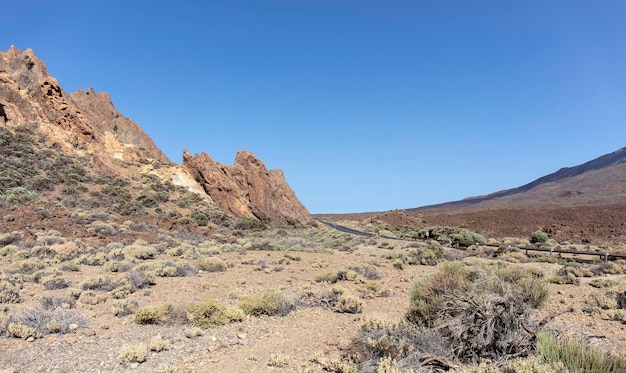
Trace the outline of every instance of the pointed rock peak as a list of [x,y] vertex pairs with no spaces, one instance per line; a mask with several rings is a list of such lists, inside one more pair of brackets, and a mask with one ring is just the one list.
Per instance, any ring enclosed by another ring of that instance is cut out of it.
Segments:
[[244,166],[252,165],[257,167],[261,167],[266,170],[266,166],[252,153],[248,151],[242,150],[238,150],[235,160],[235,165]]
[[237,217],[247,217],[254,216],[267,223],[287,224],[294,221],[306,222],[311,219],[307,209],[302,204],[284,179],[282,171],[276,170],[268,171],[263,163],[250,152],[246,151],[238,151],[234,166],[226,166],[212,161],[208,154],[204,153],[193,156],[187,151],[183,151],[183,167],[203,188],[208,195],[225,211]]
[[0,71],[6,71],[13,75],[19,74],[34,75],[39,80],[49,76],[45,63],[36,56],[32,49],[29,48],[23,51],[13,45],[5,52],[0,52],[1,59],[0,66]]

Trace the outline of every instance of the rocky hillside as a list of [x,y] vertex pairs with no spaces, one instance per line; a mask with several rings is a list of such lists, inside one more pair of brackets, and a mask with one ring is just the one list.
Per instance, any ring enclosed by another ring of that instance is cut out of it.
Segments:
[[89,157],[92,164],[100,174],[119,174],[113,159],[128,161],[143,159],[150,159],[168,164],[171,163],[139,126],[129,119],[122,116],[113,105],[108,94],[102,93],[97,94],[91,89],[70,94],[66,93],[55,78],[48,73],[45,63],[35,56],[32,50],[21,51],[12,46],[8,51],[0,55],[0,123],[10,128],[26,126],[46,136],[50,141],[68,152],[82,152]]
[[549,209],[569,207],[592,206],[613,205],[626,203],[626,148],[622,148],[612,153],[607,154],[585,163],[574,167],[566,167],[519,187],[507,190],[500,191],[483,196],[472,197],[457,201],[411,209],[411,211],[444,210],[465,211],[475,211],[493,209],[516,208],[534,208]]
[[441,204],[384,213],[373,212],[356,214],[328,215],[317,215],[318,218],[339,220],[343,219],[356,220],[368,223],[374,222],[391,226],[407,226],[417,229],[435,225],[456,227],[461,226],[491,237],[528,237],[533,231],[541,230],[557,241],[590,242],[609,244],[618,244],[626,239],[626,173],[626,147],[578,166],[564,168],[522,186],[489,194]]
[[[255,217],[267,223],[292,223],[309,221],[309,214],[290,188],[279,170],[268,171],[263,164],[250,153],[240,152],[233,168],[213,162],[205,154],[195,157],[185,154],[185,167],[174,165],[137,124],[117,111],[108,94],[88,89],[68,94],[48,72],[45,64],[29,49],[22,51],[12,46],[7,52],[0,52],[0,127],[5,127],[2,135],[6,142],[16,144],[16,148],[5,149],[0,178],[7,183],[0,182],[0,196],[6,195],[8,187],[26,187],[25,180],[32,180],[33,175],[23,175],[25,167],[36,167],[30,172],[45,180],[46,190],[34,188],[28,192],[38,193],[38,198],[49,198],[67,189],[63,175],[54,176],[56,170],[48,166],[50,162],[69,157],[81,170],[80,174],[93,176],[80,178],[80,182],[97,179],[104,183],[111,182],[97,177],[121,178],[120,185],[134,185],[137,189],[136,195],[128,190],[120,200],[109,202],[116,207],[116,212],[139,213],[146,204],[153,208],[163,209],[157,205],[165,199],[164,194],[155,199],[153,194],[162,188],[147,190],[138,176],[145,175],[161,185],[178,185],[196,193],[202,199],[211,204],[215,201],[224,211],[238,217]],[[54,159],[40,155],[27,162],[23,156],[12,153],[10,149],[18,151],[25,145],[32,156],[47,147],[55,155]],[[91,189],[82,184],[83,193],[101,193],[100,188]],[[25,181],[16,184],[15,180]]]

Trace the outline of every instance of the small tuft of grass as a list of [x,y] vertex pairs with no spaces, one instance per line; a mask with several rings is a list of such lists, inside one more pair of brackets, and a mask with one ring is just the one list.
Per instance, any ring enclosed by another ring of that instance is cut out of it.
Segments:
[[552,333],[546,331],[542,331],[536,334],[537,342],[537,353],[550,363],[556,363],[561,362],[567,367],[570,372],[601,373],[613,373],[626,372],[626,357],[610,355],[595,348],[591,347],[580,341],[570,338],[557,339]]

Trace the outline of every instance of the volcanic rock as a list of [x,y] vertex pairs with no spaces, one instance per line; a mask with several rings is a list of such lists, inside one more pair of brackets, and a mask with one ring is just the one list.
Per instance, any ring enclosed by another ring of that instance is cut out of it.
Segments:
[[183,154],[183,167],[203,188],[213,201],[225,211],[237,217],[255,217],[267,223],[293,223],[294,221],[305,222],[310,220],[309,212],[299,200],[287,183],[282,172],[278,170],[267,170],[266,166],[250,152],[244,151],[238,152],[233,166],[227,166],[215,161],[206,153],[192,156],[186,149]]
[[0,123],[9,127],[28,126],[36,129],[52,141],[64,147],[69,151],[76,150],[85,151],[90,155],[92,164],[100,174],[116,174],[116,167],[113,163],[114,159],[129,161],[142,158],[172,164],[137,124],[121,115],[114,107],[107,93],[95,93],[93,89],[68,94],[62,89],[57,80],[49,74],[45,64],[29,49],[22,51],[13,46],[6,52],[0,52]]

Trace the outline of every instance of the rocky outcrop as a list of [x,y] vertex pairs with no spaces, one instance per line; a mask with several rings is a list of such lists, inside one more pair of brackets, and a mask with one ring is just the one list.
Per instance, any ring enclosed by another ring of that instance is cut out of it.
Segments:
[[[24,125],[34,127],[51,126],[50,130],[59,136],[65,142],[76,148],[84,148],[87,143],[93,140],[94,130],[92,126],[76,106],[69,101],[66,93],[60,86],[56,79],[50,76],[44,63],[34,55],[33,51],[29,49],[22,51],[12,46],[8,51],[0,54],[0,109],[4,114],[2,119],[5,125],[15,127]],[[59,131],[54,131],[55,126]]]
[[91,156],[92,165],[101,173],[115,173],[114,159],[127,160],[147,158],[166,163],[171,163],[139,126],[129,119],[122,116],[114,107],[107,93],[96,93],[91,89],[76,92],[68,95],[61,87],[56,79],[49,74],[45,64],[29,49],[22,51],[13,46],[6,52],[0,52],[0,124],[11,127],[28,126],[35,128],[54,142],[72,149],[84,151]]
[[[136,123],[118,112],[107,93],[97,92],[90,88],[67,95],[55,78],[50,76],[44,63],[29,49],[22,51],[13,46],[6,52],[0,52],[0,125],[10,127],[28,126],[44,136],[48,142],[89,160],[94,172],[101,175],[129,175],[143,167],[156,175],[166,174],[162,166],[171,166],[184,174],[179,165],[175,166]],[[279,170],[267,170],[264,164],[248,152],[238,152],[234,166],[225,166],[215,162],[205,153],[193,157],[185,151],[183,167],[212,199],[226,212],[239,217],[256,217],[267,223],[292,223],[296,221],[305,222],[310,220],[309,213],[296,197]],[[152,169],[149,164],[159,164]],[[184,182],[189,189],[195,189]]]
[[169,163],[170,162],[166,155],[155,145],[153,141],[143,130],[143,129],[132,120],[123,116],[115,107],[112,102],[109,94],[105,92],[95,92],[92,87],[84,91],[79,90],[70,94],[69,99],[83,114],[93,126],[97,138],[104,138],[107,133],[112,135],[120,144],[130,144],[140,151],[139,156]]
[[279,170],[268,170],[263,163],[250,152],[242,151],[238,152],[233,166],[227,166],[212,160],[208,154],[204,153],[192,156],[188,151],[184,151],[183,158],[183,167],[203,188],[208,195],[226,212],[238,217],[255,217],[267,223],[275,223],[282,224],[296,220],[303,223],[310,220],[309,212],[296,196],[285,180],[283,173]]

